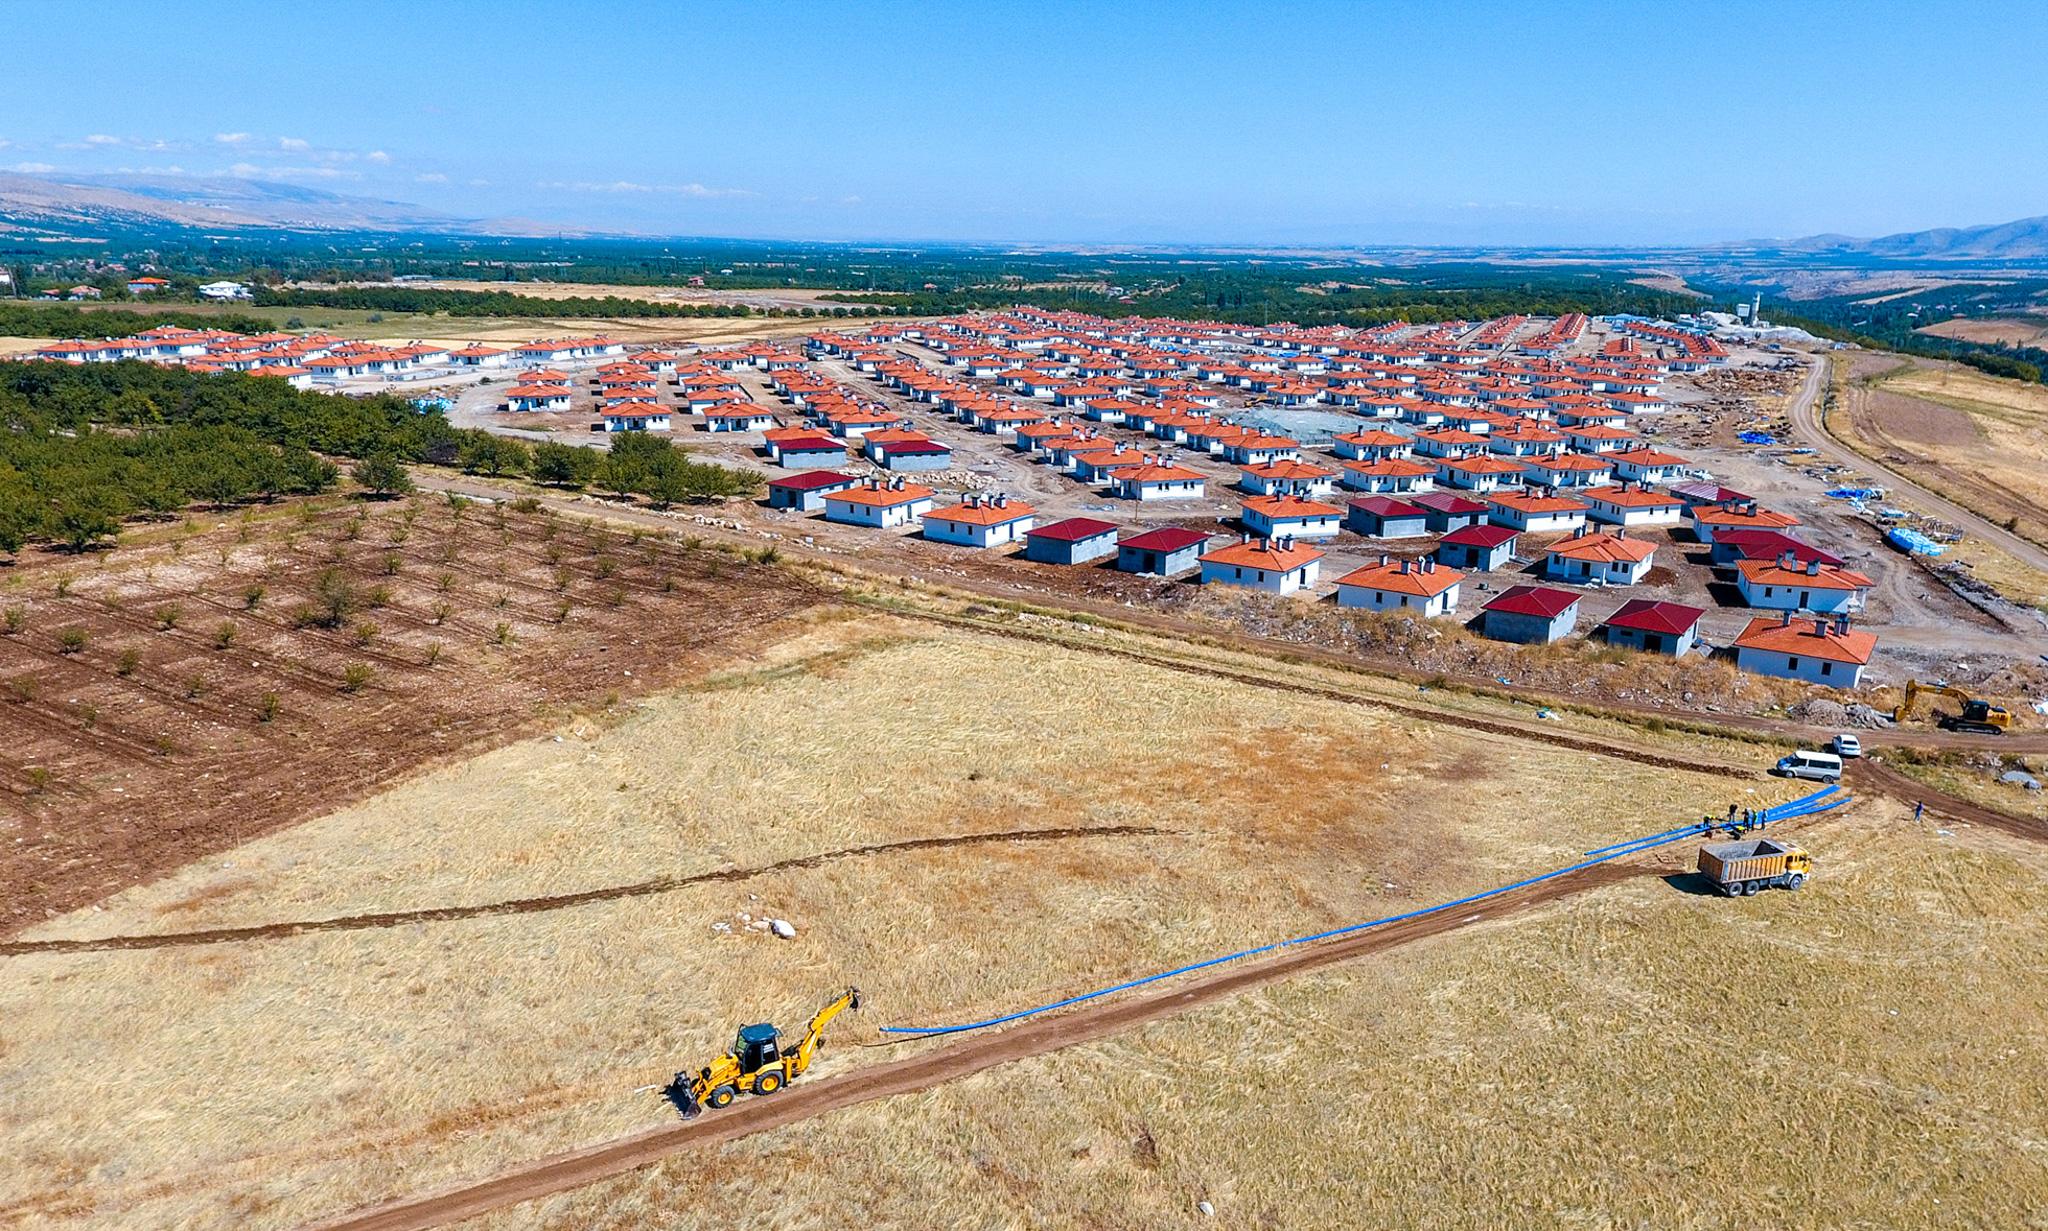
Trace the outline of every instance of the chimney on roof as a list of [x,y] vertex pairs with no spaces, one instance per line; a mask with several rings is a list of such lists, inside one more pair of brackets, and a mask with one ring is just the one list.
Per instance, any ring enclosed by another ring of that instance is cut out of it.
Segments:
[[[1811,576],[1818,576],[1821,570],[1821,561],[1816,557],[1807,562],[1807,574]],[[1788,555],[1793,553],[1788,552]]]
[[1814,619],[1814,631],[1817,636],[1825,636],[1828,630],[1828,620],[1824,617]]
[[1410,571],[1411,560],[1404,558],[1400,561],[1399,568],[1399,572],[1404,575],[1408,574]]
[[1383,552],[1379,557],[1378,563],[1382,567],[1387,566],[1390,562],[1390,556]]

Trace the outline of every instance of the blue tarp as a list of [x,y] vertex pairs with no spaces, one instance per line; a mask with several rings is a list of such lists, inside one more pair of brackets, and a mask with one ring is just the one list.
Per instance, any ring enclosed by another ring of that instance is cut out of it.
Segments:
[[1857,488],[1838,488],[1826,492],[1827,497],[1857,500],[1869,498],[1879,493],[1874,489]]
[[1911,554],[1934,556],[1944,553],[1947,547],[1935,542],[1919,532],[1902,528],[1894,528],[1888,532],[1887,538],[1898,548]]
[[1768,444],[1775,443],[1774,438],[1767,433],[1757,432],[1743,432],[1738,434],[1738,439],[1744,443],[1755,444]]

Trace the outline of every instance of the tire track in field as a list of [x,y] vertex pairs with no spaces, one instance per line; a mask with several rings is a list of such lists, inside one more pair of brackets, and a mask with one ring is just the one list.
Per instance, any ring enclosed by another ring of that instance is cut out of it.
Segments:
[[417,1196],[399,1198],[310,1224],[304,1231],[421,1231],[583,1186],[651,1164],[679,1151],[727,1142],[865,1102],[923,1090],[1003,1064],[1099,1039],[1261,986],[1339,962],[1384,952],[1484,921],[1500,919],[1593,889],[1669,870],[1652,866],[1603,864],[1461,907],[1394,923],[1167,988],[970,1037],[952,1045],[815,1082],[795,1084],[772,1097],[752,1099],[687,1122],[669,1124],[606,1143],[544,1158],[488,1177]]
[[744,881],[784,871],[812,868],[839,861],[912,851],[1009,842],[1040,842],[1099,837],[1181,836],[1179,831],[1136,825],[1046,828],[924,838],[852,847],[786,859],[755,867],[724,869],[568,893],[477,904],[427,908],[174,933],[129,935],[81,939],[19,940],[0,943],[0,957],[35,954],[160,949],[290,937],[308,933],[368,930],[415,924],[553,911],[596,903],[656,895],[701,884]]

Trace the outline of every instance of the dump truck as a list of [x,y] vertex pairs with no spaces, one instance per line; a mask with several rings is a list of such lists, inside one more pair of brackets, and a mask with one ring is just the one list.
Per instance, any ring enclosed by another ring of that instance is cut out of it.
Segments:
[[1893,722],[1899,722],[1910,716],[1920,695],[1944,696],[1957,701],[1962,707],[1958,714],[1936,711],[1935,718],[1937,725],[1946,730],[1983,734],[2004,734],[2012,722],[2009,712],[2003,708],[1973,697],[1960,688],[1942,684],[1925,684],[1909,679],[1903,702],[1891,715]]
[[696,1116],[704,1105],[720,1109],[729,1106],[740,1094],[771,1095],[807,1071],[823,1043],[823,1028],[844,1009],[860,1009],[860,990],[850,987],[814,1015],[796,1046],[784,1050],[781,1031],[768,1022],[743,1025],[738,1029],[732,1050],[694,1074],[680,1070],[661,1091],[685,1120]]
[[1811,875],[1810,855],[1800,847],[1767,839],[1746,839],[1705,845],[1699,849],[1697,860],[1699,870],[1725,897],[1749,896],[1768,888],[1799,889]]

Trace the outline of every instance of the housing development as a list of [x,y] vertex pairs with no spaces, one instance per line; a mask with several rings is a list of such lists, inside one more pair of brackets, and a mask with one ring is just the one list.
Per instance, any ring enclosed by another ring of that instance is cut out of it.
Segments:
[[[384,347],[317,334],[234,335],[161,327],[127,339],[53,342],[32,357],[76,364],[138,359],[201,371],[242,371],[307,387],[433,389],[433,404],[482,403],[491,425],[702,434],[738,466],[770,464],[764,507],[966,549],[1005,548],[1020,561],[1110,567],[1132,574],[1327,598],[1337,605],[1472,622],[1483,634],[1521,643],[1590,634],[1646,653],[1720,653],[1742,670],[1855,687],[1883,640],[1860,629],[1874,579],[1800,539],[1801,518],[1719,482],[1699,458],[1662,447],[1672,383],[1731,365],[1729,350],[1708,331],[1630,318],[1522,318],[1366,329],[1261,327],[1017,310],[716,349],[634,346],[602,335],[498,346],[413,343]],[[1487,614],[1581,595],[1595,600],[1532,636]],[[1608,620],[1643,600],[1659,604],[1660,633]],[[1118,549],[1165,529],[1184,538],[1172,552]],[[1830,541],[1868,557],[1850,529],[1831,518]],[[1781,370],[1782,355],[1752,351],[1736,365]],[[823,538],[859,551],[860,539]]]
[[2039,24],[1964,8],[1243,6],[615,6],[602,14],[364,1],[343,22],[296,6],[62,6],[18,0],[0,100],[0,1231],[715,1231],[1988,1228],[2048,1226],[2048,788],[2048,221],[2032,129],[2048,104]]

